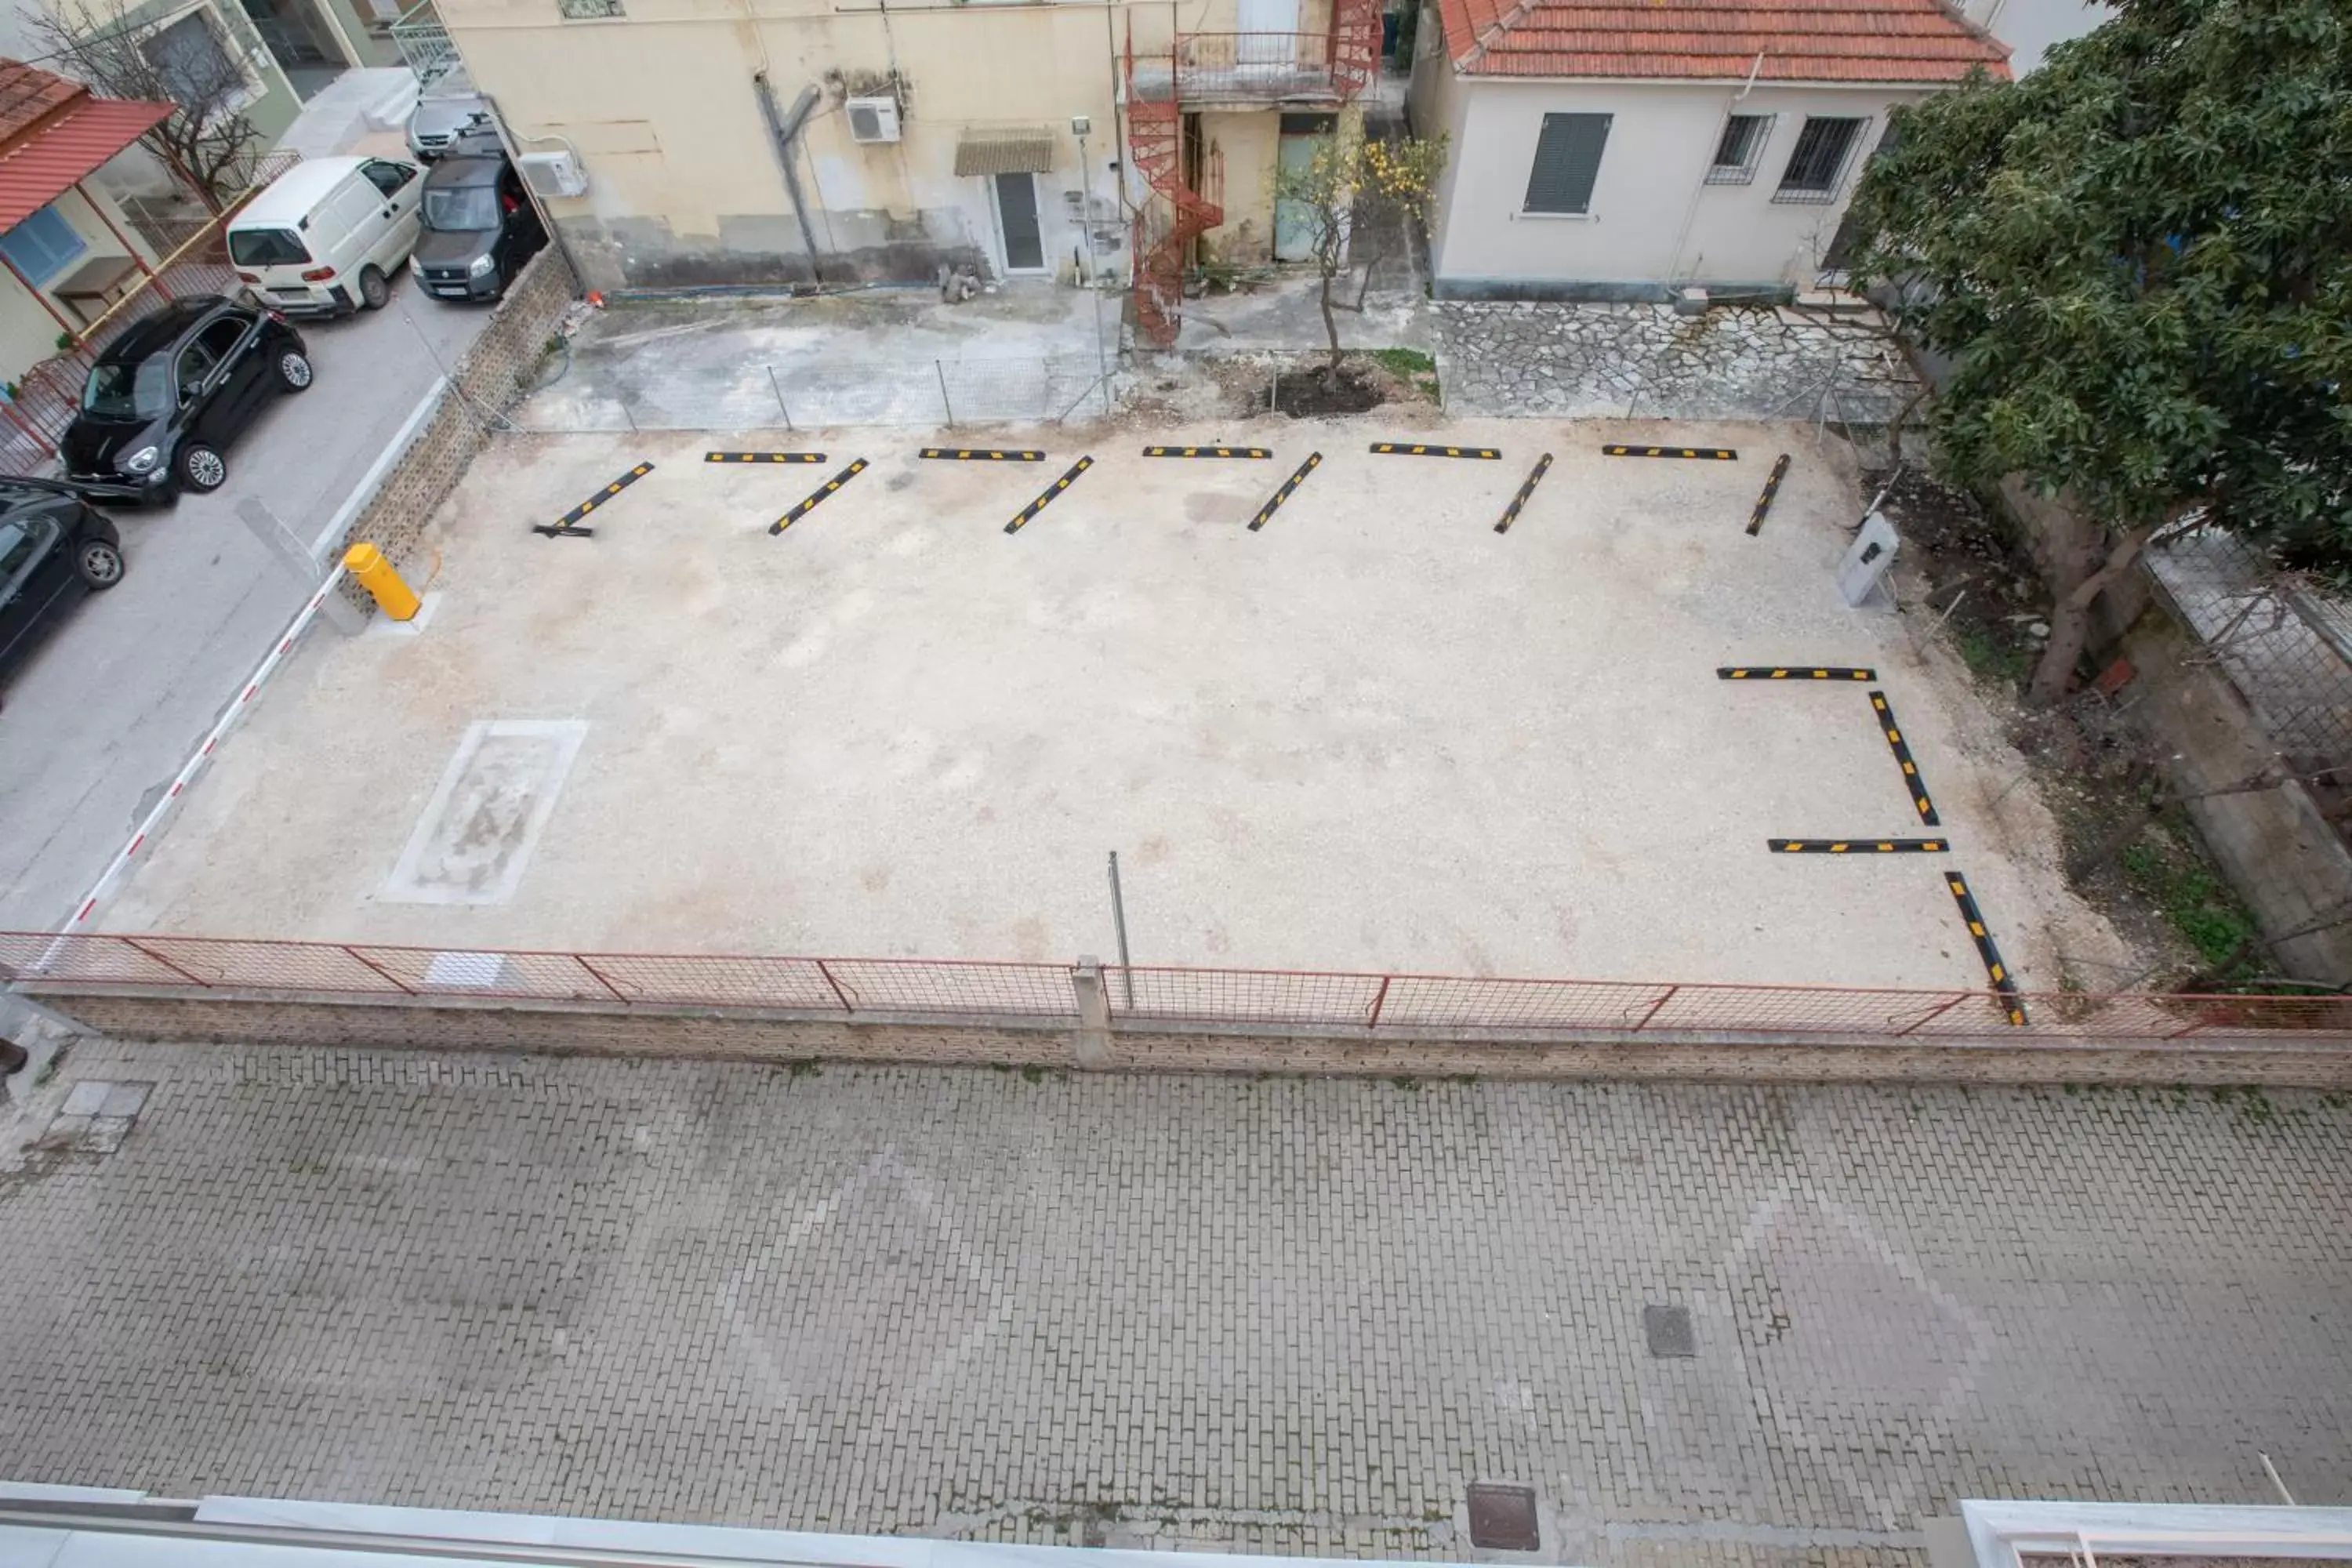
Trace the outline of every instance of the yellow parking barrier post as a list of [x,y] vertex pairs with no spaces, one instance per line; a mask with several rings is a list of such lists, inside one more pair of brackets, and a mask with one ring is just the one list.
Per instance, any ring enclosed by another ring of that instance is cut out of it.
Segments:
[[372,595],[380,609],[393,621],[406,622],[416,616],[422,603],[373,543],[361,542],[349,547],[343,563],[352,576]]

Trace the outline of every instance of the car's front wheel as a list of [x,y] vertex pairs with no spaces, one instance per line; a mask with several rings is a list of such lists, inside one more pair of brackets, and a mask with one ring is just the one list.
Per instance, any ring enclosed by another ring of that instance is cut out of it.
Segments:
[[364,309],[373,310],[382,309],[389,299],[389,283],[382,270],[371,264],[362,268],[358,281],[362,302]]
[[124,571],[124,562],[118,546],[103,540],[93,539],[83,542],[76,553],[76,568],[83,582],[93,590],[102,590],[112,586],[121,581]]
[[281,352],[277,360],[277,371],[283,388],[289,393],[299,393],[310,387],[313,380],[313,370],[305,354],[298,350],[289,348]]
[[180,449],[176,462],[181,479],[187,488],[200,493],[207,493],[216,490],[226,482],[227,472],[225,459],[215,448],[200,442],[190,442]]

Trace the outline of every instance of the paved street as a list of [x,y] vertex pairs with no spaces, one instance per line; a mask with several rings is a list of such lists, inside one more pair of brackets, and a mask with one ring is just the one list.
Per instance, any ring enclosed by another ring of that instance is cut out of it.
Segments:
[[455,362],[488,318],[487,310],[443,309],[417,296],[404,276],[383,312],[302,326],[318,374],[312,390],[273,406],[228,452],[230,482],[213,496],[186,496],[170,510],[115,510],[129,569],[121,585],[83,604],[8,680],[0,725],[0,929],[47,929],[67,917],[317,584],[299,581],[237,518],[238,500],[257,495],[307,543],[317,535],[447,364]]
[[[1060,1542],[1206,1543],[1281,1552],[1462,1555],[1462,1486],[1475,1478],[1538,1488],[1547,1559],[1596,1563],[1908,1562],[1917,1520],[1968,1494],[2269,1501],[2259,1449],[2306,1503],[2352,1500],[2352,1107],[2309,1097],[1693,1089],[1052,1077],[88,1046],[43,1094],[51,1110],[78,1080],[156,1085],[116,1152],[38,1153],[0,1183],[0,1477],[130,1486]],[[1655,1359],[1643,1342],[1645,1305],[1687,1307],[1695,1356]]]

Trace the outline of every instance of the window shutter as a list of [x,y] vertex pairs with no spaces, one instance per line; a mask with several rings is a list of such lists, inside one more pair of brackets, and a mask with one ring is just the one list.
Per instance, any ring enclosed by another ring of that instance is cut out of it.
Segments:
[[1531,213],[1582,214],[1588,211],[1612,117],[1609,114],[1559,113],[1544,115],[1526,196],[1525,210]]

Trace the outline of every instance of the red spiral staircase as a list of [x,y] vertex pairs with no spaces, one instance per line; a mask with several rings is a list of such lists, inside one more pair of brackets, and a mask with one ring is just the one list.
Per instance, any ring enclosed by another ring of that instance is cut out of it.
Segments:
[[1349,103],[1373,84],[1380,68],[1381,0],[1331,0],[1331,21],[1327,34],[1176,34],[1167,57],[1144,57],[1140,77],[1130,22],[1124,59],[1129,161],[1159,199],[1139,204],[1133,218],[1136,321],[1140,338],[1161,349],[1174,346],[1181,325],[1183,278],[1194,240],[1223,223],[1221,163],[1214,151],[1188,157],[1184,132],[1187,105],[1330,107]]

